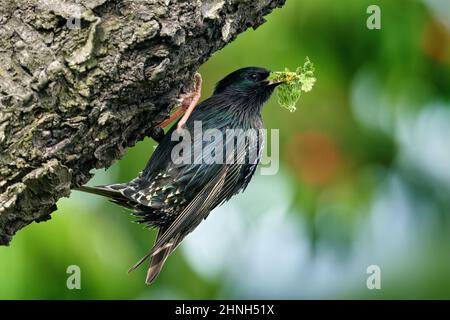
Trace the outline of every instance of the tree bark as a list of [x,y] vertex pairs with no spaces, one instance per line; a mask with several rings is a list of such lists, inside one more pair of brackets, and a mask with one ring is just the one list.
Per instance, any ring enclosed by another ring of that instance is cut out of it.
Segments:
[[264,22],[263,16],[278,6],[282,6],[285,0],[196,0],[192,1],[170,0],[90,0],[78,1],[56,0],[12,0],[0,4],[0,244],[9,244],[15,232],[34,221],[47,220],[56,208],[56,201],[61,197],[68,197],[71,189],[89,181],[91,168],[106,168],[123,155],[125,149],[145,137],[154,126],[166,118],[180,95],[191,88],[195,72],[206,59],[250,26],[255,28]]

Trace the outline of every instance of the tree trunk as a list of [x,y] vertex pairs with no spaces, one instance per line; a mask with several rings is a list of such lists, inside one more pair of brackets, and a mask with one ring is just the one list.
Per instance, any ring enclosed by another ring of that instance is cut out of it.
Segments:
[[103,0],[70,1],[66,0],[13,0],[1,2],[0,11],[0,244],[8,244],[15,232],[34,221],[47,220],[56,208],[56,201],[61,197],[70,195],[70,188],[84,184],[90,179],[90,169],[108,167],[116,159],[120,158],[126,149],[145,137],[154,126],[166,118],[180,95],[191,88],[195,72],[208,57],[249,27],[256,27],[264,22],[263,17],[274,8],[283,5],[285,0]]

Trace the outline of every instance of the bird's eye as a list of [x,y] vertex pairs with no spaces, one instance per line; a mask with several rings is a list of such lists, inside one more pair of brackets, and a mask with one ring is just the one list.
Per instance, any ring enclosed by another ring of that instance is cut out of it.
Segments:
[[258,79],[258,75],[254,73],[252,74],[250,75],[252,76],[250,76],[253,81],[257,81]]

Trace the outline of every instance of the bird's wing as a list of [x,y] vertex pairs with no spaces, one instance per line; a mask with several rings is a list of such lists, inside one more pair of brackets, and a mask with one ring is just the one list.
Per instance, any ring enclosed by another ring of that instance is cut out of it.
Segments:
[[215,179],[211,180],[193,200],[189,204],[167,228],[161,228],[158,233],[155,243],[151,250],[127,271],[130,272],[140,266],[144,261],[150,257],[152,258],[151,264],[148,270],[146,283],[151,283],[155,278],[159,272],[167,257],[176,247],[187,233],[185,230],[193,229],[211,209],[211,204],[218,196],[223,186],[226,176],[226,166],[223,173],[217,175]]
[[[167,229],[157,241],[149,254],[151,257],[160,251],[172,239],[176,237],[180,234],[184,234],[186,230],[191,230],[213,209],[212,204],[216,203],[217,200],[223,190],[227,175],[228,167],[224,166],[222,171],[213,179],[203,187],[203,188],[192,200],[170,225]],[[180,242],[183,239],[179,239]]]
[[[233,195],[243,189],[248,183],[255,170],[257,164],[250,164],[246,163],[250,148],[258,148],[257,144],[246,145],[246,147],[238,149],[233,163],[221,165],[219,172],[215,173],[210,181],[204,185],[203,189],[195,196],[161,236],[157,241],[150,252],[150,256],[154,255],[157,253],[176,237],[178,238],[175,246],[204,219],[205,219],[214,208],[226,201]],[[198,167],[197,172],[201,172],[205,173],[209,170],[213,170],[218,166],[203,165]]]

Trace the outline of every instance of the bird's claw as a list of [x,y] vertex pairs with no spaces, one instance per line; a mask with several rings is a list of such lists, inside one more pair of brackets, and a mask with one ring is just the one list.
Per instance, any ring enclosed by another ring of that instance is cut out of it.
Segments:
[[179,123],[178,124],[177,128],[181,128],[184,125],[200,99],[201,94],[202,76],[197,72],[194,77],[194,87],[193,91],[185,94],[181,95],[180,99],[180,104],[170,117],[159,124],[159,128],[163,128],[171,123],[180,116],[184,114]]

